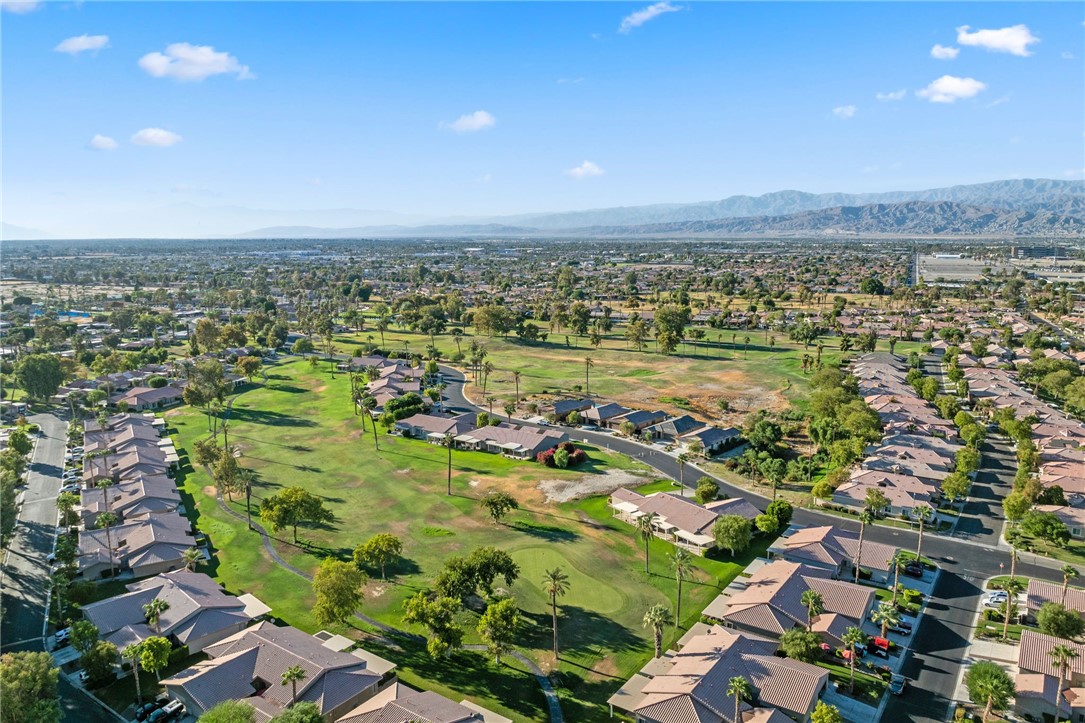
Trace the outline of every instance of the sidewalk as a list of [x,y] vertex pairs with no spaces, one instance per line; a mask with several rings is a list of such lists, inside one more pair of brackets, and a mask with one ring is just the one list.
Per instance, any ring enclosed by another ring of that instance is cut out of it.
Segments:
[[[822,697],[826,703],[837,707],[844,719],[850,723],[869,723],[875,720],[878,709],[873,706],[862,703],[855,699],[837,692],[831,683]],[[887,697],[890,693],[886,692],[883,697]]]

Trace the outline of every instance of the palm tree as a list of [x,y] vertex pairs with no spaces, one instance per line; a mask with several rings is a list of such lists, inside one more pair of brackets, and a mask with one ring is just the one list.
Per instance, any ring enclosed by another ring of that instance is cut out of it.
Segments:
[[728,680],[727,695],[734,698],[735,703],[733,723],[741,723],[740,712],[740,707],[743,700],[752,697],[753,691],[751,684],[746,679],[736,675]]
[[1002,639],[1004,643],[1008,637],[1008,626],[1011,615],[1016,605],[1016,600],[1019,593],[1025,589],[1025,584],[1013,576],[1004,584],[1004,589],[1007,593],[1008,597],[1004,604],[1005,606],[1004,627]]
[[130,659],[132,662],[133,674],[135,681],[137,693],[137,706],[142,706],[142,701],[141,688],[139,674],[139,662],[142,651],[141,643],[134,643],[125,647],[121,653],[122,657]]
[[281,675],[281,685],[285,686],[289,683],[292,687],[292,695],[290,707],[295,706],[297,695],[297,682],[304,680],[307,676],[306,672],[300,665],[294,665],[287,668]]
[[148,623],[154,627],[157,634],[161,635],[160,619],[162,614],[170,608],[169,603],[161,598],[156,598],[141,607]]
[[549,596],[552,610],[553,648],[555,660],[558,661],[558,641],[557,618],[557,598],[564,595],[568,591],[569,585],[569,576],[558,567],[551,570],[546,570],[543,582],[544,592]]
[[843,635],[842,641],[850,651],[849,661],[850,665],[850,677],[849,692],[854,692],[854,677],[856,653],[857,646],[865,645],[867,641],[867,635],[858,627],[848,627]]
[[590,397],[590,369],[594,366],[594,362],[590,356],[586,356],[584,360],[585,364],[585,395]]
[[520,400],[519,387],[520,380],[522,375],[522,372],[518,370],[514,370],[512,373],[514,384],[515,385],[516,403],[518,404]]
[[185,571],[193,571],[198,563],[202,558],[202,554],[198,548],[193,547],[185,550],[182,554],[182,558],[184,565]]
[[649,608],[644,615],[643,622],[644,627],[651,627],[654,638],[655,657],[658,658],[662,656],[662,638],[664,625],[671,621],[671,611],[666,605],[660,604],[656,604]]
[[678,462],[680,494],[685,497],[684,476],[684,470],[686,465],[691,459],[690,455],[685,452],[683,452],[677,455],[676,460]]
[[1065,600],[1068,591],[1069,581],[1078,577],[1079,573],[1076,568],[1068,564],[1061,567],[1061,572],[1064,578],[1062,587],[1060,604],[1065,605]]
[[894,583],[892,600],[892,604],[896,606],[900,586],[899,585],[899,574],[901,569],[905,564],[905,560],[902,551],[898,549],[894,555],[891,561],[894,573]]
[[901,622],[901,615],[894,603],[886,601],[879,604],[878,607],[871,612],[871,620],[877,624],[881,624],[881,637],[886,638],[888,626],[895,626]]
[[443,445],[447,448],[447,495],[451,497],[452,458],[452,451],[454,444],[454,437],[451,433],[447,433],[442,440]]
[[[376,420],[372,419],[371,413],[374,408],[375,402],[374,398],[370,396],[366,396],[361,399],[360,405],[363,411],[363,415],[369,416],[371,420],[375,446],[375,450],[379,453],[379,445]],[[363,420],[363,426],[365,424]]]
[[860,514],[859,518],[861,525],[856,555],[854,562],[855,572],[855,583],[858,584],[860,575],[861,563],[860,565],[866,525],[873,522],[873,517],[869,510],[864,509]]
[[920,564],[922,564],[921,550],[925,521],[933,515],[933,511],[930,507],[924,506],[920,506],[914,509],[914,513],[917,518],[919,523],[918,538],[916,552],[916,561]]
[[1060,717],[1062,702],[1062,691],[1066,678],[1066,674],[1072,661],[1078,657],[1078,653],[1068,645],[1060,644],[1050,650],[1048,654],[1051,659],[1052,665],[1058,669],[1059,673],[1058,685],[1055,694],[1056,699],[1055,704],[1056,713],[1055,718],[1056,723]]
[[808,589],[802,593],[800,600],[804,607],[806,607],[808,614],[808,631],[812,629],[813,619],[822,613],[824,609],[824,603],[822,595],[818,592],[812,589]]
[[680,625],[682,582],[692,570],[692,555],[685,549],[681,547],[677,547],[671,558],[677,582],[677,601],[675,622],[676,626]]
[[107,550],[109,555],[111,576],[116,576],[116,568],[114,558],[114,549],[112,543],[111,528],[117,523],[119,518],[115,513],[109,512],[104,512],[97,517],[97,526],[106,531],[107,541]]
[[649,570],[649,544],[654,535],[654,523],[657,513],[651,512],[638,517],[636,523],[636,532],[644,544],[645,560],[645,573],[648,574]]
[[748,347],[751,341],[750,336],[744,336],[744,360],[748,359]]

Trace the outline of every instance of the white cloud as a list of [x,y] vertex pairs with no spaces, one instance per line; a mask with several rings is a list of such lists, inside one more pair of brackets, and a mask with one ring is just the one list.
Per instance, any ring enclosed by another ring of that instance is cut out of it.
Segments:
[[1027,46],[1040,42],[1023,23],[1014,26],[998,29],[982,29],[972,32],[970,26],[965,25],[957,28],[957,42],[962,45],[981,47],[985,48],[989,51],[1002,52],[1024,57],[1032,55]]
[[930,102],[941,103],[952,103],[959,99],[965,99],[973,97],[986,88],[986,84],[972,78],[962,78],[948,75],[944,75],[929,84],[926,88],[916,91],[917,96],[927,98]]
[[931,49],[930,54],[932,58],[943,60],[951,60],[956,58],[960,52],[959,48],[948,46],[944,46],[936,43]]
[[665,0],[636,11],[622,19],[618,32],[623,33],[627,33],[636,28],[659,16],[667,13],[680,11],[682,7],[672,5],[669,1]]
[[0,0],[0,9],[15,14],[26,14],[36,10],[43,4],[38,0]]
[[96,35],[92,36],[85,34],[84,35],[71,37],[64,40],[55,47],[53,51],[67,53],[74,55],[86,51],[95,51],[108,47],[109,39],[107,35]]
[[89,143],[90,147],[96,150],[114,150],[119,146],[113,138],[99,134],[95,134]]
[[496,125],[496,118],[491,114],[484,110],[479,110],[472,113],[461,116],[451,123],[441,123],[440,127],[446,127],[458,133],[478,132],[492,127]]
[[839,118],[844,119],[849,119],[855,116],[857,109],[855,105],[849,105],[845,106],[839,106],[832,109],[833,114]]
[[1067,51],[1063,51],[1059,56],[1064,60],[1074,60],[1075,56],[1071,52]]
[[164,53],[154,52],[145,55],[139,59],[138,65],[151,76],[159,78],[167,77],[182,81],[200,81],[211,76],[221,74],[235,74],[238,79],[250,79],[254,77],[248,66],[241,65],[237,58],[226,52],[218,52],[211,46],[195,46],[186,42],[169,44]]
[[992,108],[1009,102],[1011,98],[1011,94],[1008,93],[987,104],[984,108]]
[[172,132],[159,128],[145,128],[134,134],[130,139],[133,144],[142,146],[161,147],[167,147],[175,145],[183,140],[181,136]]
[[574,179],[582,179],[604,175],[604,170],[596,164],[590,161],[586,160],[578,166],[567,170],[565,174]]
[[895,101],[903,99],[907,93],[906,89],[900,89],[900,90],[889,92],[876,94],[876,99],[880,101]]

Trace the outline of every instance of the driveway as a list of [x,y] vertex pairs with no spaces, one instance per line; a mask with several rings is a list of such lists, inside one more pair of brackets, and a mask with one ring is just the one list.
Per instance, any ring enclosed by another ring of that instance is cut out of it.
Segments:
[[28,420],[41,426],[42,433],[37,442],[29,469],[21,511],[10,549],[0,575],[0,593],[2,597],[3,613],[0,630],[4,650],[40,649],[49,583],[47,556],[53,549],[57,516],[55,501],[60,487],[66,443],[66,422],[51,414],[38,414]]

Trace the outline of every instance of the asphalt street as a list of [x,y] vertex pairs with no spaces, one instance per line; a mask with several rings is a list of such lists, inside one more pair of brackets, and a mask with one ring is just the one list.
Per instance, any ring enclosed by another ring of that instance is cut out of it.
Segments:
[[[1000,562],[1008,569],[1011,561],[1007,551],[996,547],[1000,526],[1001,506],[994,501],[1003,494],[1007,477],[1012,482],[1015,459],[996,443],[994,453],[978,476],[977,493],[982,497],[965,508],[973,528],[957,538],[924,533],[922,554],[940,564],[942,572],[920,624],[913,637],[903,672],[912,685],[905,695],[890,700],[882,720],[921,723],[946,720],[971,633],[971,626],[979,599],[981,581],[1001,573]],[[705,472],[689,464],[680,476],[679,464],[673,456],[617,436],[569,429],[570,437],[634,457],[672,479],[682,479],[690,489]],[[917,531],[878,525],[867,528],[865,538],[915,551],[918,540]],[[447,386],[445,392],[447,408],[467,412],[483,411],[463,397],[464,374],[442,366]],[[858,533],[858,521],[808,509],[795,509],[793,523],[809,526],[828,525]],[[1060,562],[1037,558],[1036,563],[1017,560],[1017,574],[1061,583]],[[713,476],[727,496],[745,498],[763,511],[770,499]]]

